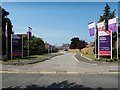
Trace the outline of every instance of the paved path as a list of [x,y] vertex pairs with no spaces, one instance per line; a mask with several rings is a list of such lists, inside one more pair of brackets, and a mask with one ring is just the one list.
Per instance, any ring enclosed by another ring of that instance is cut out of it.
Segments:
[[117,71],[118,69],[118,65],[116,64],[100,63],[94,62],[87,60],[84,58],[80,56],[77,58],[81,59],[79,60],[74,56],[77,54],[73,53],[66,53],[63,55],[57,56],[43,62],[38,63],[34,64],[20,66],[12,65],[3,65],[2,67],[3,71],[9,71],[24,72],[59,72],[57,71],[76,72],[82,73],[89,72],[109,72],[110,70]]
[[76,59],[75,56],[77,54],[73,53],[66,53],[63,55],[54,57],[50,59],[43,62],[38,63],[34,64],[20,66],[10,65],[4,65],[2,66],[3,72],[3,88],[7,88],[14,87],[23,88],[34,87],[32,88],[41,87],[48,87],[46,88],[52,87],[65,88],[65,87],[69,88],[70,87],[89,88],[89,90],[92,90],[92,88],[98,88],[101,90],[100,88],[118,88],[118,74],[116,71],[112,72],[109,71],[112,70],[116,70],[118,69],[118,65],[116,64],[111,64],[103,63],[101,64],[89,62],[89,60],[87,63],[86,59],[79,56],[80,60]]

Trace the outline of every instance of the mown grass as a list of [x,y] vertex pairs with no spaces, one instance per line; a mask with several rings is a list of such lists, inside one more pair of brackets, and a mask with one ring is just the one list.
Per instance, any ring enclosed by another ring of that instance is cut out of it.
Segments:
[[83,54],[81,55],[92,60],[96,59],[95,58],[95,57],[96,56],[87,54]]
[[16,59],[4,61],[2,63],[15,62],[24,61],[28,61],[28,60],[40,58],[51,55],[57,55],[59,53],[48,53],[50,54],[37,55],[32,55],[28,57],[26,57],[23,59]]

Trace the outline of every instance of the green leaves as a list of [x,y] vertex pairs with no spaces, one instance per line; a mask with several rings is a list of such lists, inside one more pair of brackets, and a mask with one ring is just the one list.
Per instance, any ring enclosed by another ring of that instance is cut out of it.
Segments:
[[[44,53],[45,51],[45,46],[44,42],[41,38],[33,36],[32,37],[30,41],[29,39],[29,45],[30,55],[32,55],[39,54],[37,55]],[[24,50],[28,50],[28,36],[26,35],[25,34],[23,38],[24,42]]]

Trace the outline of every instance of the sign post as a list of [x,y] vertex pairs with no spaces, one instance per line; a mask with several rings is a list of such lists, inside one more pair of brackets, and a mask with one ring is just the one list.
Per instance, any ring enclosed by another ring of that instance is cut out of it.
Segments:
[[12,54],[12,33],[11,36],[11,61],[13,59]]
[[99,46],[99,50],[98,53],[99,51],[99,56],[111,56],[111,60],[112,58],[112,30],[107,30],[109,31],[98,31],[98,36],[99,34],[98,38],[99,36],[99,44],[98,42]]
[[11,58],[14,56],[22,56],[22,35],[20,35],[12,34],[11,37],[12,35],[11,42],[11,47],[12,45],[11,49],[12,47],[11,51],[12,53],[11,54]]

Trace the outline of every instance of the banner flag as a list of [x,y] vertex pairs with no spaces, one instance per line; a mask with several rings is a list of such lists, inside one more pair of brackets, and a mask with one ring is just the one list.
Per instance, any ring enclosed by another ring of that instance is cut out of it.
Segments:
[[7,39],[7,24],[6,22],[5,32],[5,36]]
[[104,22],[106,21],[101,21],[103,22],[99,22],[97,23],[98,31],[104,31]]
[[29,34],[28,38],[29,36],[29,40],[31,40],[31,37],[32,33],[30,32],[28,32]]
[[112,30],[112,32],[116,32],[117,30],[116,24],[117,22],[116,16],[115,18],[109,19],[108,22],[108,26],[109,30]]
[[95,26],[95,22],[90,23],[88,24],[90,36],[94,36]]
[[28,39],[30,40],[32,35],[31,30],[33,29],[30,27],[28,27]]

